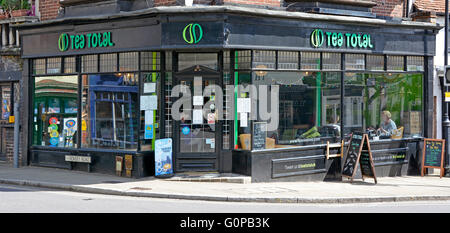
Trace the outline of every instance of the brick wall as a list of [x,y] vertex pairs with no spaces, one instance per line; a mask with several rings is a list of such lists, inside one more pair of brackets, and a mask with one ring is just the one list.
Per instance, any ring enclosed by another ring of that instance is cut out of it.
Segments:
[[382,16],[396,17],[399,18],[403,17],[404,5],[406,1],[404,0],[376,0],[373,2],[377,2],[377,6],[373,7],[372,10],[375,14]]
[[39,11],[41,16],[40,19],[41,21],[53,19],[57,17],[59,12],[58,13],[60,5],[59,4],[59,0],[39,0]]

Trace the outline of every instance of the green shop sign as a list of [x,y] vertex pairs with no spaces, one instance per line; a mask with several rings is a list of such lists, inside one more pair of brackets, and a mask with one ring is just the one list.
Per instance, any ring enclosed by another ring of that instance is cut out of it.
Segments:
[[202,39],[203,35],[203,31],[202,26],[196,23],[191,23],[187,25],[186,25],[183,31],[182,35],[185,42],[189,44],[197,44]]
[[312,31],[310,38],[311,45],[316,48],[321,48],[325,42],[327,47],[331,47],[340,48],[344,46],[348,48],[372,49],[374,47],[372,43],[370,34],[349,33],[333,32],[325,32],[320,29],[316,29]]
[[76,49],[74,50],[89,48],[106,47],[110,47],[114,46],[111,36],[111,32],[105,32],[101,33],[93,33],[83,34],[71,35],[64,33],[59,36],[58,43],[59,50],[63,52],[69,49]]

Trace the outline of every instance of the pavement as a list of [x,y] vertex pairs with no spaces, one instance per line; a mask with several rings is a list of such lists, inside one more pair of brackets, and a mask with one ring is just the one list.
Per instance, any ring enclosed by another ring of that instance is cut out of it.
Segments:
[[248,177],[243,177],[232,173],[228,178],[235,181],[230,182],[222,175],[216,175],[221,179],[217,180],[198,179],[190,181],[187,176],[183,175],[170,179],[162,179],[151,177],[138,179],[121,177],[96,173],[91,173],[61,169],[30,166],[15,168],[8,164],[0,163],[0,184],[22,185],[78,192],[141,197],[219,201],[250,202],[293,203],[356,203],[379,202],[414,201],[443,200],[450,200],[450,178],[433,175],[424,176],[382,177],[377,178],[378,183],[374,184],[373,179],[355,180],[351,183],[347,180],[332,182],[286,182],[250,183]]

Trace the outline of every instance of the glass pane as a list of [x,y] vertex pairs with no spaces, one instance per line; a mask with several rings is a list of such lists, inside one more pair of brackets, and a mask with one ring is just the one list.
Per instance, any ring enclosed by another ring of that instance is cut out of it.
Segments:
[[404,69],[404,57],[402,56],[392,56],[388,55],[387,58],[387,70],[390,71],[403,71]]
[[1,115],[1,119],[4,120],[8,120],[12,110],[11,107],[11,88],[7,86],[2,86],[1,89],[1,102],[2,100],[1,106],[2,110]]
[[[141,133],[140,131],[141,149],[143,151],[154,150],[154,144],[155,140],[160,138],[160,126],[159,111],[161,108],[158,99],[157,101],[157,109],[151,110],[145,110],[141,111]],[[161,75],[160,73],[143,73],[142,82],[143,80],[143,87],[142,96],[157,96],[157,100],[162,94],[160,89]]]
[[64,73],[75,73],[76,71],[76,61],[75,57],[65,57],[64,60]]
[[322,66],[323,70],[340,70],[341,68],[341,54],[339,53],[324,53],[326,52],[322,53],[322,61],[323,65]]
[[383,71],[384,69],[384,56],[382,55],[367,55],[367,68],[368,70],[379,71]]
[[100,54],[100,72],[116,72],[117,70],[117,54],[113,53],[115,54]]
[[299,61],[298,62],[299,56],[298,52],[280,51],[278,51],[278,69],[297,70]]
[[407,71],[424,71],[424,57],[418,56],[407,56]]
[[82,72],[85,73],[94,73],[98,72],[98,55],[86,55],[81,57],[82,67]]
[[[160,70],[160,53],[158,52],[141,52],[141,70],[150,70],[154,71],[156,70]],[[171,67],[171,64],[166,64],[166,67],[169,66]]]
[[172,117],[171,113],[172,103],[171,93],[172,87],[172,73],[170,72],[166,72],[165,75],[165,86],[164,90],[165,96],[165,135],[166,138],[171,138],[172,136]]
[[47,74],[52,74],[61,73],[61,58],[59,57],[55,57],[57,58],[48,58],[47,61]]
[[36,77],[34,84],[34,106],[33,129],[33,145],[59,147],[69,147],[74,148],[77,144],[77,121],[78,81],[78,76],[55,76],[53,77]]
[[274,69],[276,68],[275,64],[276,60],[276,52],[274,51],[268,51],[258,50],[254,50],[253,53],[253,63],[252,67],[255,69]]
[[33,62],[33,74],[36,75],[41,75],[46,73],[46,59],[34,59]]
[[314,52],[301,52],[301,69],[304,70],[320,70],[320,53]]
[[134,73],[118,73],[116,74],[86,75],[81,76],[83,80],[82,117],[82,147],[95,148],[105,148],[114,149],[133,150],[137,149],[138,131],[138,111],[137,107],[138,89],[138,75]]
[[353,130],[366,131],[371,139],[375,139],[396,138],[421,136],[423,122],[422,118],[423,104],[423,78],[422,74],[373,74],[347,73],[345,79],[345,91],[346,95],[344,101],[345,110],[344,131],[347,137]]
[[364,70],[365,68],[364,54],[345,54],[345,69],[348,70]]
[[166,71],[172,71],[172,54],[173,56],[172,52],[168,51],[170,52],[165,52],[165,67]]
[[251,69],[251,50],[242,50],[240,51],[235,51],[235,69],[238,70],[247,70]]
[[179,54],[178,55],[178,69],[179,71],[195,66],[204,66],[211,69],[216,70],[218,70],[218,54],[216,53],[181,53]]
[[124,71],[136,71],[139,69],[138,65],[138,52],[128,52],[126,53],[119,53],[119,71],[123,72]]

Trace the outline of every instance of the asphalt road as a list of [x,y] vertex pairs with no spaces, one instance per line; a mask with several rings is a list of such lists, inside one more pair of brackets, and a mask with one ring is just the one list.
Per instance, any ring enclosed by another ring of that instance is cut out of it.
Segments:
[[219,213],[306,213],[352,213],[356,212],[371,213],[419,213],[438,212],[450,213],[450,201],[408,202],[400,202],[352,204],[313,204],[261,203],[232,202],[198,201],[152,198],[129,197],[93,194],[81,193],[20,186],[5,185],[0,184],[0,213],[103,213]]

